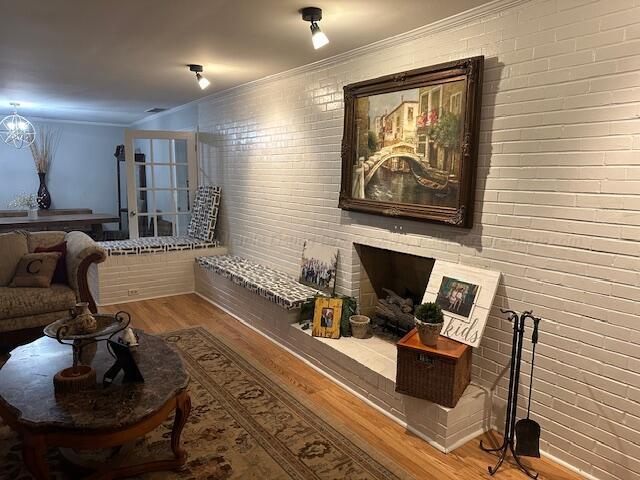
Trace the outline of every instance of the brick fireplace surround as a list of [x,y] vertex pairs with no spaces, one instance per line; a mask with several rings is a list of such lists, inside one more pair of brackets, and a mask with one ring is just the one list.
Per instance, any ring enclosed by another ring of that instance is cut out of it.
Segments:
[[[341,255],[337,283],[340,293],[353,294],[359,291],[359,259],[352,244],[357,243],[499,271],[503,274],[481,346],[473,351],[473,380],[493,392],[493,424],[501,430],[500,413],[504,407],[508,379],[502,374],[509,361],[510,327],[500,316],[498,308],[533,309],[543,320],[531,414],[542,425],[542,451],[590,478],[606,480],[637,478],[640,474],[640,247],[640,29],[640,4],[635,0],[501,0],[423,28],[333,58],[223,92],[136,124],[134,128],[199,130],[200,182],[222,185],[222,241],[233,253],[293,274],[297,269],[304,239],[337,246]],[[474,55],[486,56],[474,226],[468,230],[342,211],[337,208],[343,116],[342,87],[349,83]],[[521,394],[527,394],[528,376],[522,375]],[[531,355],[526,344],[523,371]]]

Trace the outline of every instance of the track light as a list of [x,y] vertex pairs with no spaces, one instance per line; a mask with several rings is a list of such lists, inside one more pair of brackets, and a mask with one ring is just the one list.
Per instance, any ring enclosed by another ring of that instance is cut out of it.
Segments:
[[311,23],[312,42],[315,49],[319,49],[329,43],[329,39],[321,30],[317,22],[319,22],[322,18],[322,9],[315,7],[307,7],[300,10],[303,20]]
[[200,73],[203,72],[203,65],[191,64],[187,66],[189,66],[189,70],[196,73],[196,77],[198,84],[202,90],[206,89],[210,85],[210,81]]

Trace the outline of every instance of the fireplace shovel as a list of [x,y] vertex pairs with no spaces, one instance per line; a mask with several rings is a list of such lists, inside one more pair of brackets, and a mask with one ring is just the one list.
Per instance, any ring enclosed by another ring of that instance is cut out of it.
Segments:
[[538,339],[538,326],[540,319],[533,317],[534,327],[532,335],[532,349],[531,368],[527,417],[518,421],[515,426],[516,441],[515,455],[540,458],[539,444],[541,429],[539,424],[535,421],[529,418],[530,414],[535,353],[536,346]]

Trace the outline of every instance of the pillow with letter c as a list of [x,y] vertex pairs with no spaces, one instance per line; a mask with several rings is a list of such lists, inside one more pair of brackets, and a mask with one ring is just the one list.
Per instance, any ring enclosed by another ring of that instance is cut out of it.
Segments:
[[30,253],[23,256],[20,260],[16,269],[16,273],[9,287],[33,287],[46,288],[50,287],[52,278],[61,253],[57,252],[49,253]]

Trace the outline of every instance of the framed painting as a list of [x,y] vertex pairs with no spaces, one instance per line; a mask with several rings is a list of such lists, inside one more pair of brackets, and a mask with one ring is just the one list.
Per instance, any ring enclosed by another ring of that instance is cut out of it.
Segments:
[[320,297],[316,299],[312,329],[312,336],[331,338],[337,339],[340,338],[340,325],[342,314],[342,306],[343,300],[338,298]]
[[344,87],[345,111],[342,151],[342,176],[339,206],[343,209],[389,216],[436,222],[467,228],[472,227],[476,167],[478,151],[483,65],[484,57],[478,56],[356,83]]

